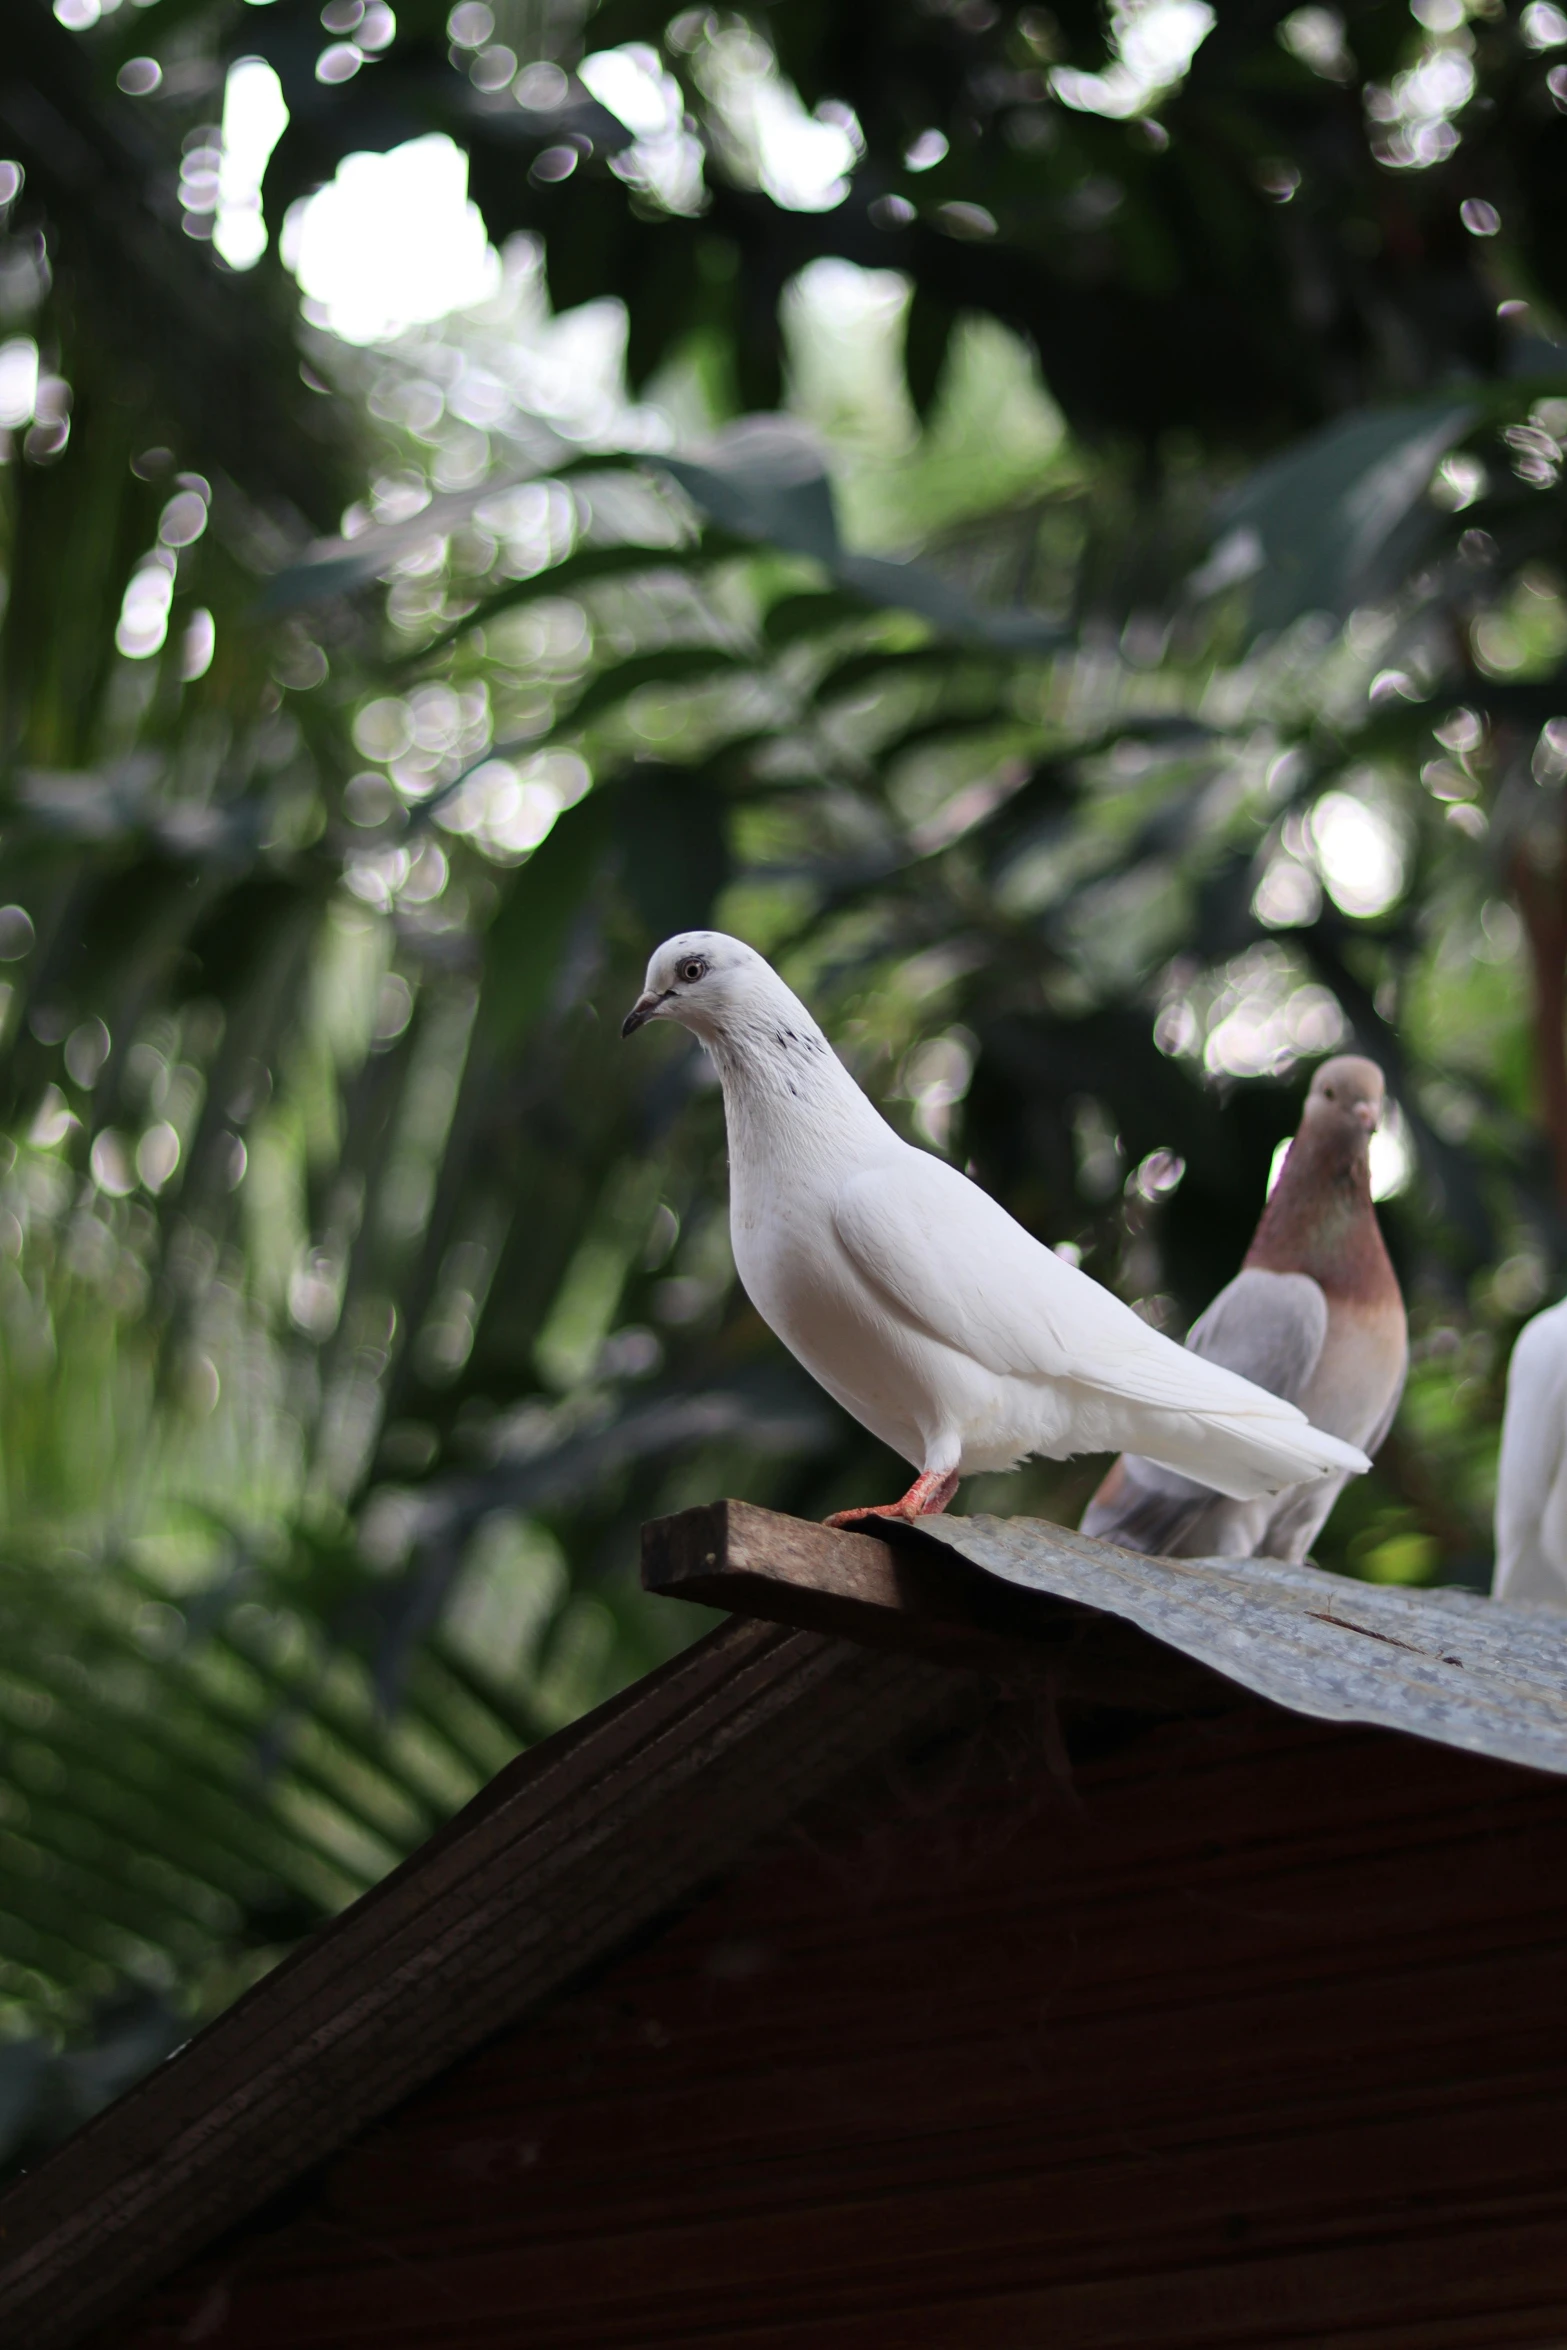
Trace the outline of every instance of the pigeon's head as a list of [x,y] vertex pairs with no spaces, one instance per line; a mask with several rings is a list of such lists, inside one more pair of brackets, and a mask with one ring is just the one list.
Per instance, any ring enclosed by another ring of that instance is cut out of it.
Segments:
[[644,990],[622,1024],[622,1036],[629,1036],[653,1018],[673,1018],[707,1041],[735,1024],[760,995],[780,985],[766,960],[741,941],[720,932],[698,930],[679,934],[660,945],[649,962]]
[[1359,1056],[1345,1055],[1332,1058],[1315,1071],[1304,1110],[1303,1127],[1325,1134],[1340,1133],[1364,1142],[1379,1124],[1385,1104],[1385,1087],[1382,1072],[1374,1062]]

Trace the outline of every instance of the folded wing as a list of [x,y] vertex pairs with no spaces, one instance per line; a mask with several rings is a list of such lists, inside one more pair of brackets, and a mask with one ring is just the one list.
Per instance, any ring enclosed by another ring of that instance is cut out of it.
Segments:
[[1328,1329],[1328,1304],[1320,1285],[1307,1274],[1247,1269],[1238,1274],[1215,1298],[1191,1329],[1187,1348],[1297,1405],[1321,1356]]
[[[912,1148],[847,1180],[833,1208],[835,1229],[848,1256],[889,1307],[915,1326],[1002,1376],[1066,1378],[1155,1408],[1257,1423],[1257,1429],[1306,1433],[1309,1425],[1298,1407],[1200,1353],[1195,1354],[1154,1331],[1104,1288],[1036,1242],[989,1196],[947,1164]],[[1361,1454],[1313,1430],[1311,1453],[1323,1466],[1363,1467]]]

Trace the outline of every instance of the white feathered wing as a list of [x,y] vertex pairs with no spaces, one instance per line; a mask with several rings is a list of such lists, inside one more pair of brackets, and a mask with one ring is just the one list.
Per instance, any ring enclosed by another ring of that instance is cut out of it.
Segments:
[[1032,1239],[991,1197],[943,1161],[906,1146],[895,1158],[850,1175],[833,1201],[833,1225],[847,1256],[894,1316],[1002,1378],[1068,1384],[1081,1391],[1081,1435],[1050,1450],[1132,1449],[1238,1500],[1338,1471],[1360,1472],[1370,1465],[1356,1448],[1313,1428],[1298,1408],[1160,1335],[1099,1284]]

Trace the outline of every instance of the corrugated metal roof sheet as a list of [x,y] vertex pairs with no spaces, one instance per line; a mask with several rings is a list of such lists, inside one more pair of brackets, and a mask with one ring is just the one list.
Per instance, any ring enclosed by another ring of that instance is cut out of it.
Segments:
[[1116,1615],[1267,1699],[1309,1716],[1373,1724],[1550,1772],[1567,1774],[1567,1613],[1506,1604],[1457,1589],[1403,1590],[1365,1584],[1309,1566],[1228,1559],[1179,1561],[1142,1556],[1041,1521],[982,1516],[926,1518],[919,1529],[988,1573],[1020,1586]]

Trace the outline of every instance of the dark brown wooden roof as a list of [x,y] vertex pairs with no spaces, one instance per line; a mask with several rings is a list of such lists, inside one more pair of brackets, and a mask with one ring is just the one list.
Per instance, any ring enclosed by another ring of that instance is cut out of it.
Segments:
[[1224,1711],[1190,1719],[1052,1707],[1047,1683],[979,1697],[977,1719],[910,1739],[863,1764],[689,1903],[453,2066],[115,2319],[97,2350],[730,2350],[1518,2350],[1567,2342],[1567,2188],[1560,2143],[1567,2084],[1567,1789],[1559,1780],[1384,1731],[1311,1721],[1232,1691]]
[[952,1677],[920,1661],[761,1624],[735,1622],[511,1766],[403,1867],[295,1953],[197,2038],[0,2198],[0,2338],[9,2350],[58,2350],[491,2034],[691,1893],[826,1786],[954,1699]]
[[60,2350],[445,2070],[681,1905],[813,1800],[920,1728],[981,1707],[987,1674],[1039,1692],[1047,1737],[1061,1707],[1115,1707],[1153,1716],[1215,1716],[1236,1705],[1235,1682],[1101,1606],[990,1576],[929,1544],[900,1547],[723,1503],[649,1528],[645,1572],[650,1585],[805,1627],[737,1621],[508,1770],[404,1867],[286,1962],[176,2057],[0,2199],[0,2335],[9,2350]]

